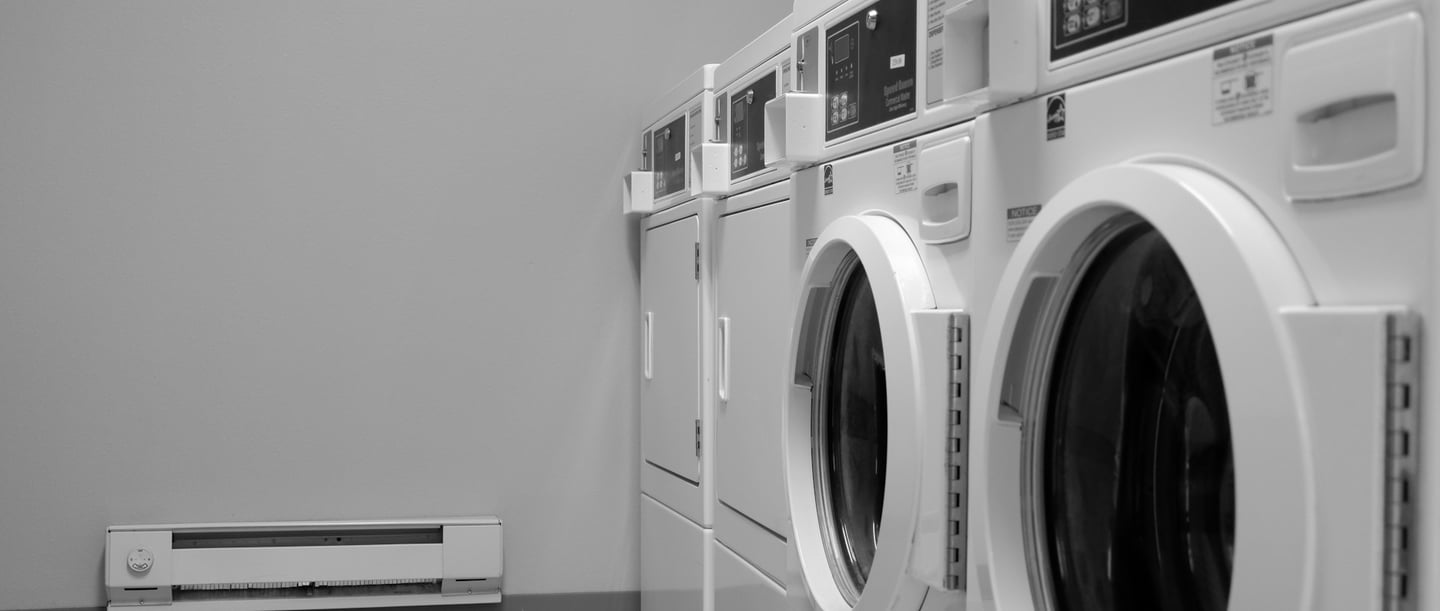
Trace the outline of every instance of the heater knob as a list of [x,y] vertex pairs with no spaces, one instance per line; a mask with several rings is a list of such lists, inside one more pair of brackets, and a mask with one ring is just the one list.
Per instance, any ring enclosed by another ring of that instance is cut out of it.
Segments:
[[151,551],[145,548],[138,548],[131,551],[127,558],[127,563],[128,567],[132,572],[139,573],[146,573],[151,569],[154,563],[154,557]]

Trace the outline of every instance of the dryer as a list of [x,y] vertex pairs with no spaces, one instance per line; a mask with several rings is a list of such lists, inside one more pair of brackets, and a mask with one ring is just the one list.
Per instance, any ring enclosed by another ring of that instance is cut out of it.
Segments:
[[717,66],[714,110],[715,138],[695,146],[690,157],[697,173],[699,194],[717,197],[709,253],[715,303],[714,409],[715,513],[715,611],[749,611],[784,607],[785,544],[791,534],[785,494],[781,429],[781,409],[785,390],[782,373],[793,310],[794,283],[804,254],[793,243],[790,174],[787,168],[767,167],[764,162],[764,105],[788,87],[794,71],[789,52],[791,28],[787,17]]
[[795,239],[809,250],[800,278],[786,379],[784,432],[787,486],[793,533],[788,549],[787,587],[792,609],[843,611],[948,609],[963,605],[973,577],[969,568],[969,448],[970,346],[984,334],[986,312],[1003,260],[1004,236],[974,234],[970,227],[1000,225],[1002,211],[973,209],[971,203],[972,158],[993,146],[987,117],[797,172],[793,180],[796,191]]
[[1437,165],[1426,149],[1437,135],[1425,93],[1438,65],[1425,21],[1434,19],[1434,2],[1375,1],[1349,5],[992,112],[995,149],[975,178],[977,211],[990,207],[1004,219],[975,233],[1008,236],[1013,246],[990,311],[990,328],[975,352],[972,503],[975,576],[971,604],[1001,611],[1117,608],[1210,609],[1430,609],[1440,607],[1439,453],[1425,450],[1440,433],[1440,421],[1417,416],[1437,403],[1425,390],[1440,372],[1423,354],[1436,335]]
[[793,88],[766,105],[771,139],[767,141],[767,162],[804,166],[845,156],[971,119],[985,110],[1034,92],[1038,47],[1035,4],[1031,2],[971,0],[795,0],[793,11],[793,51],[797,74]]
[[714,490],[712,447],[713,421],[710,318],[713,301],[708,275],[709,224],[714,205],[713,198],[692,196],[691,189],[696,180],[687,157],[692,144],[712,139],[714,126],[702,119],[712,100],[715,64],[705,66],[660,99],[646,115],[654,121],[641,133],[642,168],[623,177],[622,202],[627,213],[640,214],[640,290],[642,343],[640,396],[641,482],[641,604],[643,609],[661,611],[708,611],[712,606]]

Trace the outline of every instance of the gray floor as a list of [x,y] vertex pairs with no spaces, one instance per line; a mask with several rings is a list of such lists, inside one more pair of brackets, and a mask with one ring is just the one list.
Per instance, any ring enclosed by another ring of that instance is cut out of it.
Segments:
[[[615,592],[610,593],[560,594],[515,595],[505,596],[499,605],[467,605],[410,607],[381,609],[371,608],[363,611],[640,611],[640,597],[638,592]],[[100,611],[104,608],[82,608],[80,609],[53,609],[44,611]]]

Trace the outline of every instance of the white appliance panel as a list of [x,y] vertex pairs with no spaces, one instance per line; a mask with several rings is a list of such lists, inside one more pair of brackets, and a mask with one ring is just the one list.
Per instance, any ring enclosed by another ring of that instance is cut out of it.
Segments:
[[785,355],[788,349],[788,326],[792,318],[792,286],[788,252],[791,212],[788,200],[722,217],[717,224],[716,280],[719,324],[717,328],[717,427],[716,480],[718,499],[774,532],[785,532],[788,519],[784,487],[781,425]]
[[700,481],[700,465],[696,450],[696,422],[700,415],[699,389],[700,313],[696,257],[699,234],[699,219],[692,216],[647,231],[641,269],[642,347],[641,425],[643,459],[693,483]]
[[785,609],[786,593],[784,589],[721,543],[714,543],[715,550],[715,611],[768,611]]
[[641,611],[706,611],[704,603],[705,559],[708,531],[649,497],[641,495]]

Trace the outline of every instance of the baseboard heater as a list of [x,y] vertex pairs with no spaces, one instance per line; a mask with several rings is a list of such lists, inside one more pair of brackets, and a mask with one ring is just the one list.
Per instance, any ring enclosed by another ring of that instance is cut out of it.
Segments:
[[293,522],[111,526],[107,532],[105,577],[110,608],[154,606],[211,611],[331,609],[500,603],[503,572],[502,525],[494,516],[458,519],[330,522]]

